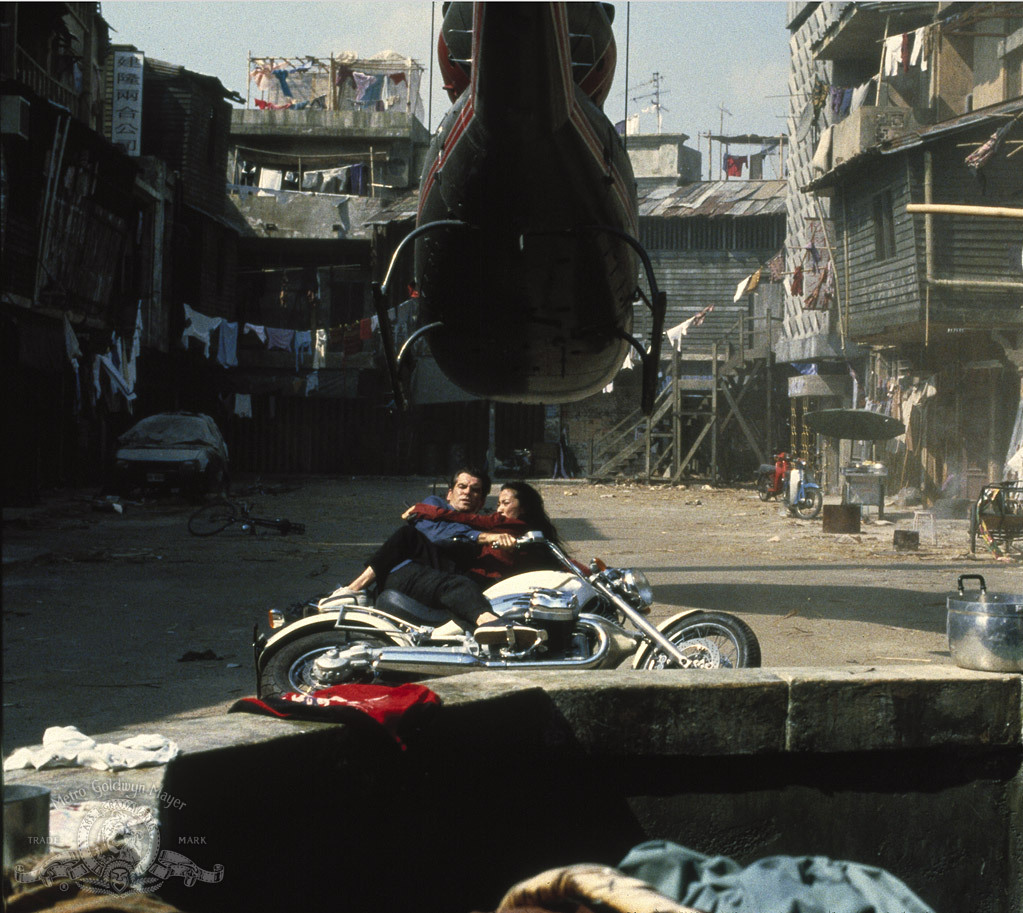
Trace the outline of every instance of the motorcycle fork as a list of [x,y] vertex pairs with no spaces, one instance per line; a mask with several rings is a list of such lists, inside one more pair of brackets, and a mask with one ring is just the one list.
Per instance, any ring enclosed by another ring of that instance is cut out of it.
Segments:
[[591,583],[613,602],[637,628],[647,635],[660,649],[683,668],[689,668],[692,664],[690,660],[641,613],[620,597],[609,587],[601,581],[591,581]]

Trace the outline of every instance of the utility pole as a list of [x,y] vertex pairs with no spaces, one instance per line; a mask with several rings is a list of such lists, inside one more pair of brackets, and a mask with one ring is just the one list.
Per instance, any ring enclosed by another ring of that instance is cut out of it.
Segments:
[[[723,127],[723,119],[726,114],[733,117],[732,113],[723,107],[723,103],[720,103],[718,109],[720,113],[720,122],[719,135],[722,139],[719,142],[719,152],[723,141],[724,134]],[[723,161],[719,163],[719,175],[722,175],[723,171]],[[726,181],[727,179],[727,174],[723,174]]]

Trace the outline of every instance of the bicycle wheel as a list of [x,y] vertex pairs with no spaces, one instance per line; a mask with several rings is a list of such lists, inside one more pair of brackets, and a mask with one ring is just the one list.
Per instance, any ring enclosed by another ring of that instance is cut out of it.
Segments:
[[210,536],[220,532],[239,518],[239,509],[233,502],[221,499],[210,503],[204,506],[191,515],[188,521],[188,529],[191,534],[198,536]]

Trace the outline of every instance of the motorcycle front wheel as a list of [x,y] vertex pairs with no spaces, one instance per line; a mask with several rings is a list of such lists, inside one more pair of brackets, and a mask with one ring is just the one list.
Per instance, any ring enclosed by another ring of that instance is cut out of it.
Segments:
[[[694,668],[754,668],[761,666],[761,652],[758,640],[752,629],[743,620],[725,613],[700,611],[682,618],[662,631],[669,641],[691,660]],[[641,658],[638,669],[652,670],[676,667],[676,663],[654,647]]]
[[[347,631],[327,630],[305,636],[283,646],[268,659],[260,679],[259,698],[275,697],[287,692],[299,692],[308,693],[328,686],[313,677],[313,664],[318,657],[335,647],[349,647],[361,641],[372,647],[393,645],[392,641],[382,635]],[[373,676],[369,674],[360,678],[353,678],[352,681],[369,681]]]
[[814,519],[821,511],[823,500],[821,490],[814,488],[806,490],[804,498],[797,502],[793,507],[796,514],[799,518],[806,520]]

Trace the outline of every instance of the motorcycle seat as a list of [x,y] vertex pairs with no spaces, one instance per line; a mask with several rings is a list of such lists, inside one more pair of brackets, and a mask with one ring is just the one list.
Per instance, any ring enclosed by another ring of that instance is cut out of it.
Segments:
[[396,590],[390,589],[384,589],[378,596],[375,603],[375,607],[383,611],[417,623],[436,627],[442,625],[451,620],[451,616],[448,612],[431,608]]
[[775,470],[775,464],[760,464],[758,471],[757,469],[758,475],[759,473],[774,472]]

